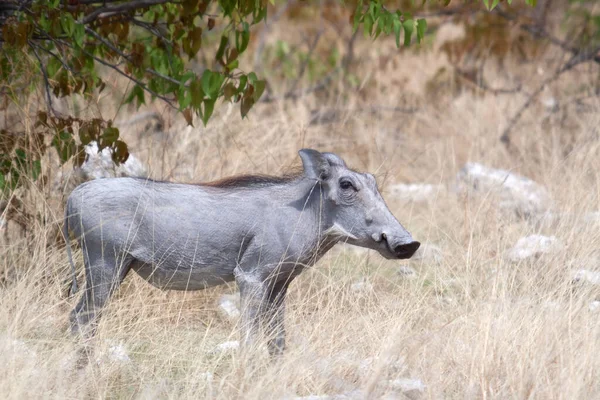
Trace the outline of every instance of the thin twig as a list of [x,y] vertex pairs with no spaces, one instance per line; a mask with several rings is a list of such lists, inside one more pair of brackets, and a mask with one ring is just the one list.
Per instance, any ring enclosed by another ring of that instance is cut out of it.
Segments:
[[[533,36],[540,39],[546,39],[551,43],[573,54],[579,54],[586,51],[585,50],[568,44],[567,42],[559,39],[548,32],[538,25],[522,24],[519,28],[529,33]],[[517,17],[505,12],[498,6],[495,11],[497,15],[498,15],[510,21],[514,21]],[[600,63],[600,53],[591,59],[592,60],[597,63]]]
[[101,64],[106,66],[114,70],[123,76],[127,78],[132,81],[138,85],[144,90],[154,96],[166,102],[168,105],[177,110],[180,109],[174,105],[170,99],[157,93],[149,88],[145,85],[139,80],[134,77],[127,74],[114,65],[98,57],[97,57],[85,50],[82,50],[85,54],[93,58],[93,59]]
[[100,4],[104,5],[108,3],[113,3],[118,2],[123,0],[78,0],[79,5],[80,4],[87,5],[92,5],[96,4],[100,5]]
[[[443,8],[437,11],[425,12],[414,15],[414,18],[428,18],[440,16],[449,16],[453,15],[460,14],[468,7],[468,3],[455,8]],[[473,10],[473,12],[479,12],[478,8]]]
[[341,70],[341,66],[333,70],[315,85],[309,88],[305,89],[297,90],[293,92],[289,91],[284,94],[285,95],[277,96],[271,95],[270,93],[263,95],[259,101],[264,103],[268,103],[280,100],[291,99],[296,99],[310,93],[322,90],[327,87],[329,83],[333,80],[335,76]]
[[466,80],[479,88],[484,91],[490,92],[494,94],[512,94],[518,92],[520,92],[522,88],[521,83],[514,88],[510,89],[499,89],[490,87],[481,80],[476,80],[471,77],[467,72],[457,67],[456,66],[455,70],[459,76]]
[[344,71],[344,74],[346,74],[349,67],[352,63],[354,58],[354,46],[358,33],[358,29],[351,37],[349,41],[348,42],[346,54],[342,62],[342,67]]
[[165,36],[161,30],[149,23],[142,21],[139,20],[135,18],[129,19],[132,23],[145,29],[157,37],[160,38],[163,43],[167,44],[172,47],[173,45],[172,41],[171,41]]
[[29,41],[29,45],[36,48],[40,49],[54,58],[59,62],[60,62],[63,67],[74,75],[78,74],[64,62],[58,55],[54,53],[42,46],[41,46],[33,41]]
[[274,16],[265,21],[265,26],[261,31],[257,47],[255,52],[254,59],[254,69],[257,74],[260,70],[260,65],[262,61],[262,53],[264,49],[266,38],[271,29],[272,26],[278,22],[280,18],[284,15],[288,8],[295,3],[295,0],[289,0],[281,6]]
[[329,85],[329,83],[333,80],[337,73],[342,71],[345,75],[354,58],[354,46],[358,33],[358,31],[353,34],[348,42],[346,54],[340,66],[334,69],[327,75],[312,87],[302,90],[290,90],[280,96],[275,96],[270,93],[267,93],[261,97],[260,102],[268,103],[280,100],[291,99],[296,99],[310,93],[322,90]]
[[[87,33],[91,34],[95,37],[105,45],[125,59],[131,63],[130,57],[124,53],[119,49],[100,35],[90,28],[86,27],[85,29]],[[148,67],[145,71],[151,74],[161,78],[175,84],[180,85],[181,83],[175,79],[168,76],[160,73]]]
[[129,11],[161,4],[168,3],[174,3],[174,0],[137,0],[112,6],[108,6],[99,8],[95,10],[86,16],[81,20],[82,23],[87,25],[99,18],[102,14],[106,14],[106,16],[123,13]]
[[33,47],[31,41],[27,41],[32,48],[34,55],[39,62],[39,66],[42,73],[45,84],[45,88],[49,110],[57,117],[60,115],[53,107],[52,99],[50,91],[50,85],[48,75],[41,58],[38,53],[35,47]]
[[298,74],[297,78],[293,82],[289,91],[294,92],[299,82],[302,78],[306,70],[306,68],[315,49],[321,36],[322,36],[323,30],[321,29],[316,35],[312,43],[310,44],[308,52],[305,59],[301,65]]
[[338,120],[341,114],[351,115],[360,113],[373,114],[379,114],[384,111],[394,113],[413,114],[419,111],[419,108],[408,108],[385,106],[376,106],[365,107],[345,108],[319,109],[311,110],[311,116],[308,125],[329,123]]
[[572,69],[579,64],[595,59],[600,51],[600,46],[589,53],[585,52],[573,55],[565,65],[557,70],[552,76],[543,81],[541,85],[531,94],[516,114],[512,117],[500,138],[501,142],[505,144],[507,147],[511,145],[510,136],[511,131],[520,119],[523,114],[531,105],[536,97],[543,91],[545,87],[559,78],[564,73]]

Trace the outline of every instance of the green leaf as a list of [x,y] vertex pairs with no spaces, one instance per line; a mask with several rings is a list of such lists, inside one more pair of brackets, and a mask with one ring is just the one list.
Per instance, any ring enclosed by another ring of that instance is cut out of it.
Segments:
[[74,26],[74,30],[73,37],[75,43],[79,48],[83,47],[85,35],[85,29],[84,25],[80,23],[76,23]]
[[484,5],[486,9],[490,10],[489,4],[489,0],[483,0]]
[[237,90],[239,92],[243,91],[245,88],[248,80],[248,76],[244,75],[241,75],[239,79],[239,84]]
[[[134,99],[137,100],[137,105],[138,107],[143,104],[145,104],[145,100],[144,91],[142,87],[136,84],[132,89],[128,96],[127,96],[125,100],[125,104],[129,104],[129,103],[133,102]],[[83,143],[86,144],[88,143]]]
[[391,32],[393,28],[393,18],[391,14],[387,14],[384,18],[384,24],[383,31],[385,35],[389,35]]
[[239,64],[239,60],[237,59],[231,62],[227,65],[227,69],[232,70],[238,68]]
[[203,73],[202,78],[201,76],[202,89],[205,95],[211,99],[215,99],[218,97],[221,86],[225,80],[224,76],[216,72],[211,71],[207,69]]
[[0,173],[0,194],[5,190],[7,185],[6,184],[6,180],[5,175]]
[[267,14],[267,7],[265,6],[260,6],[254,10],[253,15],[253,24],[256,24],[260,22],[260,21],[264,19],[266,20]]
[[364,26],[363,29],[364,37],[367,38],[371,35],[373,24],[374,22],[372,17],[371,14],[366,14],[363,22]]
[[184,0],[181,2],[182,6],[182,14],[183,16],[187,16],[193,14],[196,10],[198,5],[198,1],[196,0]]
[[62,16],[60,20],[62,29],[68,36],[72,36],[74,32],[75,28],[75,22],[72,15],[70,13],[64,12],[66,13],[62,13]]
[[84,123],[79,130],[79,137],[83,146],[88,145],[91,141],[96,139],[95,125],[88,123]]
[[254,72],[250,72],[248,75],[248,80],[250,83],[250,84],[254,85],[258,80],[257,76]]
[[236,48],[239,54],[243,53],[246,49],[248,45],[250,36],[249,27],[248,25],[245,21],[243,24],[244,29],[241,31],[236,30],[235,35]]
[[55,77],[55,76],[62,66],[62,65],[59,60],[53,57],[49,57],[48,60],[46,68],[47,73],[49,78],[51,78]]
[[425,19],[418,19],[417,22],[417,39],[419,43],[424,39],[425,33],[427,29],[427,23]]
[[16,157],[15,162],[16,160],[16,165],[18,169],[23,170],[26,168],[27,157],[26,156],[25,150],[19,148],[15,150]]
[[[70,157],[74,155],[76,150],[76,146],[71,134],[68,131],[62,130],[55,134],[51,143],[56,149],[60,157],[61,163],[64,163],[70,159]],[[12,174],[11,179],[12,181]]]
[[192,102],[192,97],[190,89],[189,89],[184,86],[180,86],[177,91],[177,99],[180,109],[184,109],[188,107]]
[[32,178],[35,182],[39,176],[41,172],[41,160],[34,160],[32,164],[32,168],[31,175],[32,173]]
[[492,10],[498,5],[499,1],[500,0],[493,0],[493,2],[491,6],[490,11]]
[[375,38],[373,39],[377,39],[383,30],[384,28],[385,21],[385,17],[383,16],[382,16],[378,18],[375,33]]
[[405,34],[404,41],[404,46],[410,46],[412,34],[414,30],[414,20],[410,19],[409,19],[403,22],[404,34]]
[[214,109],[215,101],[216,103],[216,98],[214,99],[208,99],[204,100],[204,111],[202,115],[202,119],[204,126],[206,126],[208,121],[212,115]]
[[353,18],[353,23],[352,34],[355,34],[359,26],[363,19],[362,10],[362,3],[361,1],[355,10],[355,12]]
[[129,157],[130,154],[127,147],[126,143],[120,140],[118,140],[114,143],[111,156],[113,160],[116,164],[118,164],[126,162]]
[[210,97],[211,97],[210,91],[211,87],[211,81],[213,72],[208,69],[205,69],[203,73],[201,79],[201,84],[202,92],[206,95]]
[[20,174],[18,170],[14,169],[11,172],[11,178],[9,184],[9,189],[12,190],[16,189],[19,186],[20,182],[19,177],[20,179]]
[[103,133],[101,137],[101,146],[105,147],[107,146],[111,146],[119,137],[119,130],[115,127],[107,127],[103,132]]
[[399,49],[400,45],[400,36],[401,32],[402,24],[396,15],[396,18],[393,19],[393,28],[395,35],[396,43],[396,45]]
[[192,82],[189,89],[191,93],[191,103],[194,108],[199,109],[204,99],[204,93],[201,82],[201,81],[197,79],[193,81]]
[[237,91],[233,83],[229,82],[223,88],[223,96],[225,101],[230,101],[233,96],[237,93]]
[[189,58],[193,58],[197,53],[200,49],[202,45],[202,27],[196,27],[191,30],[188,34],[186,39],[182,41],[183,48]]
[[266,87],[266,81],[264,80],[256,80],[254,84],[254,91],[252,95],[253,100],[256,102],[259,100],[263,93]]
[[251,109],[255,102],[252,96],[248,96],[250,97],[246,97],[242,98],[240,109],[242,118],[246,117],[250,109]]

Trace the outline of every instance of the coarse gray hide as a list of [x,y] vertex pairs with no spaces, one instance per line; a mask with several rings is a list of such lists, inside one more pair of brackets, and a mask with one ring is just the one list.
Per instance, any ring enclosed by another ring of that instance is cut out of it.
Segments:
[[184,290],[197,290],[236,280],[241,294],[243,344],[254,342],[262,328],[268,336],[268,347],[272,354],[280,353],[284,347],[283,315],[285,294],[290,283],[303,269],[311,266],[339,241],[376,250],[387,259],[407,259],[414,254],[419,245],[391,213],[380,194],[374,176],[349,169],[341,158],[333,154],[304,149],[299,151],[303,166],[303,174],[285,177],[239,176],[200,185],[169,183],[137,178],[106,178],[87,182],[77,187],[68,198],[65,213],[65,237],[71,231],[78,239],[83,251],[86,278],[84,294],[71,315],[72,331],[92,335],[98,314],[129,271],[133,270],[153,285],[163,289]]

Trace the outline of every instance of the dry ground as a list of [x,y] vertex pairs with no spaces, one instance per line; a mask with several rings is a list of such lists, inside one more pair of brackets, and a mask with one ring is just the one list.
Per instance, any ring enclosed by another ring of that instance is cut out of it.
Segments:
[[[515,147],[510,153],[497,141],[503,127],[524,100],[524,94],[503,95],[469,90],[441,90],[432,98],[425,93],[426,84],[446,62],[435,44],[425,51],[396,53],[392,42],[381,39],[376,46],[361,41],[357,49],[363,90],[358,93],[341,81],[328,92],[307,95],[299,99],[257,105],[246,121],[240,121],[236,107],[221,106],[207,128],[188,126],[158,103],[147,108],[162,114],[167,123],[163,132],[139,134],[142,128],[122,129],[135,154],[148,164],[151,177],[181,181],[202,181],[242,172],[277,173],[298,163],[297,150],[305,146],[339,153],[354,168],[375,172],[392,211],[419,241],[440,246],[444,259],[408,262],[418,273],[412,280],[398,273],[401,262],[384,261],[378,254],[336,249],[292,284],[286,320],[290,347],[282,359],[272,364],[260,348],[251,363],[236,352],[214,352],[217,344],[238,339],[237,327],[218,313],[217,298],[236,290],[234,285],[193,293],[160,292],[131,274],[105,313],[96,340],[95,360],[82,370],[75,367],[78,344],[67,332],[68,314],[77,299],[64,297],[68,268],[64,250],[46,246],[46,231],[60,224],[60,208],[46,210],[52,222],[37,226],[27,239],[13,240],[0,247],[0,266],[6,275],[0,290],[0,392],[4,398],[174,398],[257,399],[344,394],[358,398],[389,398],[476,399],[481,398],[600,399],[600,315],[587,307],[600,293],[598,286],[571,283],[572,271],[581,268],[600,270],[600,226],[576,224],[573,217],[546,229],[501,211],[493,195],[454,192],[452,188],[457,171],[467,160],[517,171],[544,185],[554,198],[554,209],[576,215],[600,209],[600,118],[598,97],[586,100],[592,112],[580,111],[572,101],[576,89],[588,86],[598,77],[598,68],[582,67],[568,74],[541,96],[514,131]],[[527,65],[506,59],[502,66],[491,60],[485,71],[487,83],[498,88],[518,81],[530,88],[550,74],[560,61],[550,53]],[[506,260],[505,253],[520,237],[533,233],[556,235],[565,247],[549,255],[516,264]],[[386,189],[398,182],[426,182],[445,186],[425,202],[400,201]],[[403,393],[393,381],[404,378],[421,379],[425,390]],[[337,110],[336,119],[310,122],[315,112]],[[551,114],[540,101],[551,96],[559,99],[559,110]],[[114,112],[113,100],[104,97],[92,111]],[[109,350],[117,344],[126,350],[131,361],[121,361]],[[351,285],[365,278],[373,286],[354,291]],[[403,113],[384,108],[415,106],[418,111]],[[115,117],[124,120],[135,111],[123,107]]]

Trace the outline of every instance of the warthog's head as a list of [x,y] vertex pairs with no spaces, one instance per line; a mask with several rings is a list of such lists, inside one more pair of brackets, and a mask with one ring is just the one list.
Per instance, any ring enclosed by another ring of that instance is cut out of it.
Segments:
[[411,235],[390,212],[378,189],[374,175],[356,172],[348,168],[343,160],[333,153],[321,153],[315,150],[303,149],[299,153],[303,163],[304,173],[307,178],[316,179],[320,184],[324,201],[324,215],[330,228],[330,234],[339,236],[344,240],[351,244],[376,250],[384,257],[390,259],[406,259],[412,257],[421,244],[414,240]]

